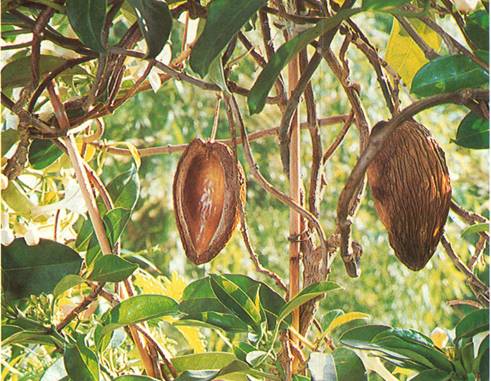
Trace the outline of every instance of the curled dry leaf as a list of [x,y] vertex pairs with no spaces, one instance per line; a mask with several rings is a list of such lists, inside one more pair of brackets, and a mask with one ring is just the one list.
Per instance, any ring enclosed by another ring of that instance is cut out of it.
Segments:
[[[377,213],[388,231],[390,244],[401,262],[414,271],[421,270],[431,258],[442,236],[451,201],[451,185],[443,151],[424,126],[414,121],[406,121],[389,136],[381,150],[368,168],[368,180],[375,202]],[[372,134],[377,133],[377,126],[373,129]]]
[[231,151],[225,144],[217,142],[205,142],[200,139],[196,139],[191,142],[179,161],[174,179],[173,191],[174,208],[178,230],[187,256],[194,264],[202,264],[210,261],[221,251],[229,240],[239,220],[240,204],[245,202],[245,184],[242,166],[236,164],[234,157]]

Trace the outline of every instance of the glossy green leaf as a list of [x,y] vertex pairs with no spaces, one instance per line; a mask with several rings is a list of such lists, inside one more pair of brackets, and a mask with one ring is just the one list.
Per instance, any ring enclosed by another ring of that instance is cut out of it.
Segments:
[[364,0],[363,3],[363,7],[365,10],[388,11],[394,10],[394,9],[406,4],[410,2],[410,0]]
[[340,286],[333,282],[320,282],[311,285],[305,288],[285,305],[280,312],[278,319],[280,321],[287,317],[291,312],[299,307],[305,303],[315,298],[324,294],[324,293],[340,289]]
[[432,340],[413,330],[392,328],[384,331],[375,336],[371,342],[383,348],[407,357],[416,362],[429,368],[438,368],[450,372],[453,370],[452,364],[448,359],[443,352],[434,347]]
[[177,381],[211,381],[225,376],[233,373],[242,372],[247,372],[250,368],[247,364],[238,360],[234,360],[221,369],[217,371],[213,370],[195,370],[185,371],[174,380]]
[[[112,247],[116,243],[121,236],[130,218],[131,211],[123,208],[116,208],[111,210],[103,217],[103,221],[108,238]],[[93,234],[89,243],[86,256],[86,261],[88,265],[92,265],[97,259],[101,257],[102,252],[97,239],[95,235]]]
[[88,279],[99,282],[119,282],[128,278],[138,267],[137,265],[118,256],[110,254],[111,255],[104,255],[100,257],[94,262],[93,269],[88,278]]
[[178,311],[178,304],[172,299],[162,295],[137,295],[124,300],[109,311],[105,317],[103,323],[103,327],[97,340],[99,347],[105,336],[108,336],[114,330],[120,327],[164,316],[176,315]]
[[[60,340],[55,337],[50,335],[45,329],[44,331],[38,330],[26,330],[16,327],[19,329],[15,332],[10,328],[11,326],[6,328],[9,333],[8,337],[4,338],[2,337],[2,345],[4,346],[16,344],[23,345],[36,344],[52,346],[59,346],[64,344]],[[5,326],[2,326],[2,336],[4,335]]]
[[463,147],[474,149],[489,149],[489,120],[482,118],[473,112],[469,112],[461,122],[458,128],[456,136],[455,143]]
[[64,276],[56,285],[53,291],[53,295],[56,300],[62,294],[66,291],[76,286],[84,283],[85,281],[81,276],[74,274],[71,274]]
[[353,351],[349,349],[345,348],[337,347],[332,355],[334,360],[337,376],[338,381],[368,381],[367,371],[362,361],[358,355]]
[[64,154],[55,144],[48,140],[34,140],[29,147],[29,151],[28,156],[31,167],[37,170],[43,169],[47,167],[54,162]]
[[309,359],[308,364],[308,368],[311,375],[312,381],[338,381],[334,359],[332,355],[327,353],[312,352]]
[[138,24],[147,45],[147,57],[154,58],[160,53],[168,39],[172,28],[172,17],[166,2],[155,0],[129,0],[130,5],[132,6],[137,16]]
[[490,359],[489,361],[490,353],[489,349],[490,348],[486,349],[481,357],[479,365],[479,369],[480,379],[483,380],[489,380],[490,378],[490,374],[489,365]]
[[344,311],[340,309],[335,309],[327,312],[323,317],[321,321],[323,329],[326,330],[329,326],[332,321],[338,317],[344,314]]
[[5,155],[8,151],[14,144],[18,142],[19,138],[19,134],[17,130],[13,129],[9,129],[7,130],[2,130],[0,135],[1,141],[1,156]]
[[[268,328],[273,331],[279,312],[286,302],[281,296],[265,284],[244,275],[238,274],[225,274],[224,277],[234,283],[246,293],[252,301],[258,296],[259,289],[259,300],[268,322]],[[204,312],[213,311],[221,313],[227,313],[228,309],[217,299],[212,289],[209,281],[209,277],[205,277],[189,284],[184,291],[180,307],[181,311],[192,316]],[[287,324],[291,319],[289,316],[286,320]]]
[[106,10],[106,0],[67,0],[66,5],[67,14],[71,27],[83,43],[88,47],[100,53],[104,52],[105,50],[102,44],[102,33],[104,26]]
[[469,337],[481,332],[489,330],[489,309],[481,309],[472,312],[467,315],[456,325],[455,330],[455,339],[456,341],[462,338]]
[[240,319],[254,328],[258,330],[261,322],[261,315],[259,307],[255,304],[252,299],[234,283],[219,275],[211,275],[210,279],[210,283],[213,291],[222,304],[223,304]]
[[489,49],[489,17],[488,13],[484,10],[479,10],[468,15],[466,19],[465,30],[467,34],[476,47],[476,48],[488,51]]
[[452,379],[452,376],[446,372],[436,369],[428,369],[430,370],[425,370],[421,372],[416,376],[411,380],[413,381],[448,381]]
[[381,325],[369,325],[361,327],[357,327],[347,331],[341,336],[340,341],[343,344],[347,346],[359,349],[369,349],[367,344],[370,343],[375,336],[382,332],[390,329],[392,327]]
[[268,63],[263,69],[251,89],[248,99],[248,106],[251,114],[255,114],[261,112],[264,107],[267,97],[274,83],[280,74],[281,71],[288,63],[299,51],[307,46],[311,41],[330,30],[338,26],[343,20],[360,12],[362,8],[356,8],[352,9],[347,9],[339,11],[336,15],[320,22],[316,24],[316,26],[301,33],[280,47],[276,52]]
[[262,6],[266,5],[266,0],[246,0],[238,2],[234,0],[215,0],[209,4],[206,22],[204,29],[191,53],[190,60],[190,65],[192,69],[203,77],[208,73],[209,66],[212,62],[226,46],[232,38],[242,27]]
[[[134,165],[132,168],[122,173],[109,182],[106,187],[113,201],[114,207],[133,211],[139,197],[140,187],[138,172]],[[82,249],[87,249],[86,245],[92,249],[89,258],[95,257],[99,254],[97,241],[93,235],[93,229],[90,219],[86,219],[82,226],[77,237],[76,243],[76,247]],[[111,221],[105,221],[106,227],[115,225],[117,221],[125,221],[117,218],[124,211],[115,212],[114,219],[111,216]],[[98,197],[97,204],[102,215],[107,215],[107,210],[102,200]],[[116,229],[109,229],[108,232],[113,231]],[[112,238],[114,243],[114,233]],[[118,231],[123,232],[120,228]],[[122,225],[120,223],[116,225]]]
[[13,243],[8,246],[2,246],[2,253],[1,257],[2,269],[2,278],[3,292],[10,298],[22,298],[31,295],[38,295],[42,293],[52,293],[58,282],[65,276],[69,274],[78,274],[80,270],[82,262],[82,258],[72,249],[57,242],[45,239],[41,239],[39,244],[35,246],[28,246],[23,238],[17,238]]
[[[1,83],[3,91],[17,87],[23,87],[31,83],[32,79],[31,68],[31,56],[19,58],[10,62],[4,66],[1,72]],[[66,60],[60,57],[48,55],[40,55],[39,68],[41,78],[55,69],[66,63]],[[61,77],[69,77],[78,74],[87,74],[85,70],[78,65],[63,72]]]
[[99,381],[99,362],[95,353],[88,348],[77,344],[69,347],[65,349],[64,358],[64,362],[66,370],[71,379],[79,381]]
[[466,88],[471,88],[480,87],[488,83],[489,76],[487,72],[468,57],[463,55],[455,55],[451,56],[445,56],[437,58],[429,62],[418,71],[413,79],[411,87],[411,92],[420,97],[424,97],[444,93],[455,91]]
[[235,355],[238,359],[242,361],[246,361],[246,358],[249,352],[257,351],[257,348],[250,344],[246,342],[241,342],[236,345],[235,344],[233,350]]
[[157,381],[157,379],[150,377],[142,375],[124,375],[116,378],[112,381]]
[[223,313],[212,311],[205,311],[207,312],[195,313],[184,316],[180,325],[188,325],[205,327],[210,328],[218,328],[231,333],[245,332],[249,332],[249,326],[236,316],[229,313]]
[[121,208],[133,210],[139,197],[140,189],[140,183],[137,168],[133,165],[130,170],[123,172],[108,183],[107,189],[113,201],[115,208]]
[[226,366],[232,362],[236,358],[232,353],[224,352],[207,352],[205,353],[200,353],[181,356],[177,356],[172,359],[172,362],[174,366],[179,373],[188,370],[220,369]]
[[483,232],[488,232],[489,230],[489,223],[476,223],[478,224],[471,225],[469,226],[461,232],[462,237],[468,237],[474,234],[477,234]]

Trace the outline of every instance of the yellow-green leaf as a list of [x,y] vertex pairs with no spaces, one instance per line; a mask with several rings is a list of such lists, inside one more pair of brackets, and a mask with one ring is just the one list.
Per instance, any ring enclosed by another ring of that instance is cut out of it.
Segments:
[[[423,52],[414,41],[400,25],[400,24],[394,17],[392,29],[385,55],[385,59],[390,66],[397,72],[407,86],[410,86],[415,75],[421,67],[428,62]],[[441,39],[439,35],[419,20],[412,19],[411,23],[413,27],[427,44],[435,51],[439,50],[441,43]]]
[[337,317],[330,323],[326,331],[329,333],[333,331],[337,328],[354,320],[368,319],[369,315],[364,313],[358,312],[350,312],[345,314],[344,314]]

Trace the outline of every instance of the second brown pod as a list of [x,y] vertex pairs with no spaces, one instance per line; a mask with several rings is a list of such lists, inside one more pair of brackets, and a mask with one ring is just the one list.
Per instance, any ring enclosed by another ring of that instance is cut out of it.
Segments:
[[[387,138],[378,154],[368,168],[368,180],[375,202],[375,208],[389,235],[389,241],[399,260],[409,268],[416,271],[422,269],[431,258],[443,234],[445,222],[448,216],[451,199],[451,190],[450,179],[443,151],[424,126],[412,120],[404,122]],[[375,126],[372,134],[378,132]]]
[[200,139],[195,139],[189,145],[179,161],[174,179],[173,190],[174,208],[177,226],[187,256],[194,264],[202,264],[210,261],[222,250],[231,237],[240,217],[240,207],[245,201],[245,184],[242,167],[236,163],[232,151],[225,144],[218,142],[206,142]]

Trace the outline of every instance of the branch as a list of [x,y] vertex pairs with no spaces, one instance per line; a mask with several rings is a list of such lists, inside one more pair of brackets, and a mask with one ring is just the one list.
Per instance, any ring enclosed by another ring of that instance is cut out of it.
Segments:
[[480,302],[484,305],[489,304],[489,290],[487,286],[467,267],[457,255],[454,251],[450,243],[444,234],[441,239],[441,244],[445,249],[448,255],[457,269],[464,274],[467,278],[469,285],[476,296]]
[[[183,152],[188,146],[188,144],[181,144],[179,145],[171,145],[151,147],[138,149],[138,152],[141,157],[146,157],[158,155]],[[105,149],[109,152],[117,155],[132,156],[132,154],[130,150],[122,148],[113,147],[105,143],[95,141],[88,143]],[[265,137],[277,135],[280,127],[274,127],[258,131],[248,134],[249,141],[253,141]],[[321,126],[332,125],[338,123],[344,122],[348,119],[349,115],[337,115],[335,116],[318,119],[318,124]],[[233,146],[233,139],[220,139],[216,141],[229,145],[227,146]],[[305,122],[300,124],[302,128],[309,128],[309,123]],[[243,140],[239,137],[237,140],[237,144],[243,144]]]
[[324,232],[317,218],[294,201],[289,196],[278,190],[268,182],[260,172],[257,164],[254,159],[247,134],[239,109],[234,97],[231,95],[227,94],[223,97],[227,105],[226,109],[228,118],[230,123],[236,123],[239,127],[243,141],[245,156],[254,177],[261,187],[280,201],[296,211],[303,217],[310,222],[318,234],[323,255],[326,255],[327,251],[326,241]]
[[435,52],[423,39],[409,22],[404,18],[395,14],[395,17],[418,46],[423,52],[425,56],[428,60],[432,60],[441,56]]

